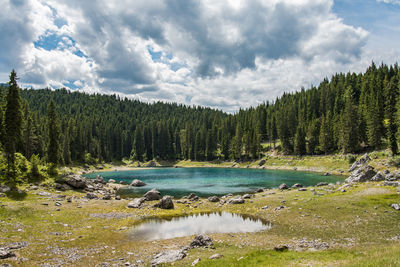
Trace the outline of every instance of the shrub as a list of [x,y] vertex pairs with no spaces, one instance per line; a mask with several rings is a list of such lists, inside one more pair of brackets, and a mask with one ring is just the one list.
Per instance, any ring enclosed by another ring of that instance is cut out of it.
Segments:
[[33,182],[38,181],[42,178],[42,174],[41,174],[39,169],[40,159],[38,155],[32,155],[30,159],[30,169],[28,173],[29,179]]
[[346,160],[347,160],[349,164],[351,164],[355,162],[357,158],[357,156],[353,154],[347,154],[346,156]]
[[396,156],[392,157],[389,161],[389,165],[392,166],[399,168],[400,166],[400,158],[399,156]]

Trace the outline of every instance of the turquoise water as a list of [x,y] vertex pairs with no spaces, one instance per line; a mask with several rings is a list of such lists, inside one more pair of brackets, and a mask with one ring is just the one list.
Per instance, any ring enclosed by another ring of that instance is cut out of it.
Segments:
[[313,186],[320,182],[336,183],[338,181],[343,181],[343,178],[339,176],[324,176],[320,174],[294,171],[274,170],[223,168],[151,168],[149,169],[140,169],[125,171],[114,171],[93,173],[88,175],[89,178],[94,178],[98,175],[103,176],[106,180],[111,179],[118,181],[123,181],[129,184],[133,179],[138,179],[146,183],[146,186],[137,188],[130,188],[121,190],[120,195],[126,195],[137,196],[142,194],[153,188],[158,189],[162,195],[171,195],[177,197],[181,197],[192,192],[200,196],[223,195],[230,193],[236,194],[250,192],[260,187],[271,188],[277,188],[280,184],[285,183],[290,186],[296,183],[300,183],[304,186]]
[[224,212],[218,213],[207,213],[163,219],[156,218],[150,219],[138,225],[133,227],[131,235],[133,239],[140,240],[148,240],[146,241],[165,239],[187,236],[197,234],[226,233],[232,233],[255,232],[269,230],[273,226],[268,222],[254,217],[243,215]]

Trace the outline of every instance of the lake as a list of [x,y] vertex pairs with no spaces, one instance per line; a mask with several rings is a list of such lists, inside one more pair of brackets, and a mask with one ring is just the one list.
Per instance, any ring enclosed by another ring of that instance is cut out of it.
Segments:
[[163,219],[156,218],[145,220],[144,222],[133,227],[131,234],[132,239],[148,241],[181,237],[197,234],[226,233],[234,233],[255,232],[272,229],[271,223],[252,216],[223,212],[217,213],[206,213]]
[[300,183],[304,186],[313,186],[320,182],[336,183],[338,181],[343,181],[344,178],[340,176],[326,176],[317,173],[279,170],[247,169],[231,168],[151,168],[147,169],[139,169],[124,171],[113,171],[92,173],[87,175],[90,178],[94,178],[98,175],[102,175],[105,180],[113,179],[118,182],[122,181],[128,184],[134,179],[138,179],[148,184],[143,187],[122,189],[119,194],[123,195],[138,196],[154,188],[158,189],[162,195],[171,195],[177,197],[181,197],[192,192],[200,196],[205,197],[213,195],[224,195],[230,193],[236,194],[254,191],[256,188],[277,188],[280,184],[285,183],[290,186],[296,183]]

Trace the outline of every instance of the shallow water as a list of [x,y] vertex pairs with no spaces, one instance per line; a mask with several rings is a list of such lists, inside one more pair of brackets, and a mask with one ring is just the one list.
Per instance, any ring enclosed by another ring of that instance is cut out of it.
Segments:
[[158,218],[150,219],[132,228],[132,238],[138,240],[148,240],[146,241],[165,239],[187,236],[197,234],[226,233],[232,233],[255,232],[267,230],[271,229],[272,225],[268,222],[254,217],[224,212],[219,213],[208,213],[179,217],[175,217],[167,219],[160,219]]
[[123,171],[102,172],[89,174],[88,177],[94,178],[98,175],[103,176],[106,180],[111,179],[118,181],[123,181],[129,184],[132,180],[137,179],[144,181],[147,185],[139,188],[132,188],[121,190],[120,195],[138,196],[153,188],[157,188],[163,195],[171,195],[177,197],[181,197],[192,192],[204,197],[212,195],[224,195],[230,193],[235,194],[249,192],[261,187],[271,188],[275,188],[284,183],[290,186],[296,183],[300,183],[306,186],[313,186],[320,182],[334,183],[338,181],[343,181],[343,178],[339,176],[325,176],[315,173],[293,171],[275,170],[249,169],[219,168],[153,168],[149,169],[142,169]]

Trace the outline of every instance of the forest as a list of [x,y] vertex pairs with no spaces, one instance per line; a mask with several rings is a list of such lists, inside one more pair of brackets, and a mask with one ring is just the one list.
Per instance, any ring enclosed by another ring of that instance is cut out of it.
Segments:
[[[15,157],[23,157],[29,160],[49,162],[55,165],[62,165],[116,161],[126,158],[140,161],[157,160],[175,160],[186,159],[200,161],[257,159],[266,149],[274,149],[286,154],[309,155],[336,153],[358,153],[363,151],[390,148],[394,156],[398,151],[400,116],[400,70],[397,64],[389,66],[382,64],[378,67],[373,62],[364,73],[342,73],[333,75],[330,79],[326,78],[317,86],[291,93],[285,93],[274,101],[267,101],[258,106],[240,110],[235,114],[228,114],[222,111],[204,107],[162,102],[146,103],[113,95],[90,94],[62,89],[55,90],[45,89],[20,89],[17,83],[17,74],[13,71],[10,75],[10,81],[0,87],[0,118],[1,148],[5,153],[7,161],[6,165],[14,165]],[[5,173],[12,174],[12,168],[6,167]]]

